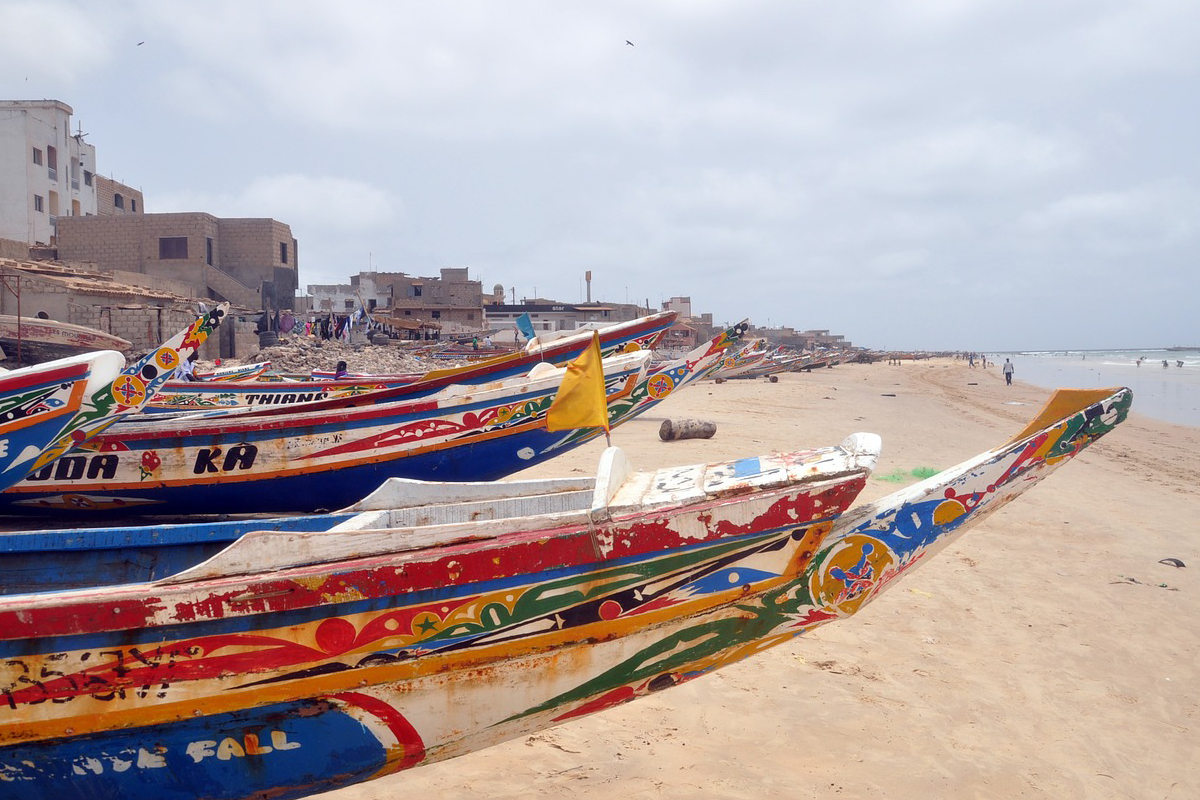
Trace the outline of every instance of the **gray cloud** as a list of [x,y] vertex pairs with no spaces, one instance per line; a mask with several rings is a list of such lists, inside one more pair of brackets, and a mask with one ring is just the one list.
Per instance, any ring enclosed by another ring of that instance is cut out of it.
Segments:
[[33,36],[0,53],[0,86],[5,97],[52,96],[72,104],[99,151],[101,169],[144,189],[149,210],[185,208],[279,218],[300,238],[302,283],[336,283],[367,265],[428,274],[443,266],[468,266],[477,278],[532,294],[578,300],[583,270],[593,270],[595,293],[612,301],[686,295],[718,317],[833,329],[875,346],[996,348],[1149,346],[1194,339],[1200,172],[1194,153],[1200,119],[1200,8],[1183,0],[1060,2],[950,0],[853,5],[809,2],[505,3],[192,3],[147,1],[113,9],[62,2],[0,5],[0,26],[7,30],[69,27],[56,59],[35,58]]

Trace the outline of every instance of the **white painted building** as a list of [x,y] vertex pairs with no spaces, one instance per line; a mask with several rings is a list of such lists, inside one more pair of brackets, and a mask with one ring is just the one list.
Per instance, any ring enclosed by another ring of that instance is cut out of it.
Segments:
[[61,101],[51,100],[16,101],[0,101],[0,237],[30,244],[55,244],[57,217],[96,215],[95,147],[83,141],[83,136],[71,130],[72,108]]

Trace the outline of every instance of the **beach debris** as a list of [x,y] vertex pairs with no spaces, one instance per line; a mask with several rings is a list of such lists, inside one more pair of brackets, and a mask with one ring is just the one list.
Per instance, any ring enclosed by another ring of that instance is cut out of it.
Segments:
[[711,438],[715,433],[716,427],[715,422],[691,419],[673,420],[664,420],[659,430],[659,436],[662,441],[669,441],[685,439],[702,438],[706,439]]
[[1158,563],[1172,566],[1178,568],[1183,568],[1187,566],[1178,558],[1169,557],[1167,558],[1160,559]]
[[896,394],[892,393],[884,393],[880,395],[886,397],[896,397]]
[[1177,587],[1172,587],[1164,583],[1155,584],[1143,582],[1132,576],[1119,576],[1119,580],[1111,581],[1110,584],[1131,584],[1159,588],[1163,588],[1169,591],[1179,591]]

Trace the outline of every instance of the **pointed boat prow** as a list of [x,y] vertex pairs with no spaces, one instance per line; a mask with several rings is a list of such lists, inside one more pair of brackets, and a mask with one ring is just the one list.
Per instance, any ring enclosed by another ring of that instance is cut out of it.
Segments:
[[813,610],[803,617],[805,628],[853,614],[911,568],[943,548],[966,529],[1003,506],[1126,419],[1132,402],[1132,392],[1126,388],[1090,390],[1058,390],[1029,425],[1005,444],[879,500],[850,510],[835,523],[834,528],[809,566],[807,576]]

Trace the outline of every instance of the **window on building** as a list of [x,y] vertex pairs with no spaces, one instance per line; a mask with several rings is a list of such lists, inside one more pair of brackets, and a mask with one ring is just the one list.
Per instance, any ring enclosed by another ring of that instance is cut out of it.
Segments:
[[412,285],[413,297],[418,297],[422,296],[422,286],[417,284]]
[[34,210],[37,212],[44,212],[44,198],[39,195],[34,195]]
[[404,312],[404,315],[407,316],[411,316],[411,312],[412,313],[410,309],[406,309]]
[[354,310],[355,306],[354,300],[346,300],[344,302],[346,310],[350,311]]
[[136,198],[130,198],[130,208],[131,212],[136,213],[137,211],[137,202]]
[[213,263],[213,239],[210,237],[206,239],[206,263],[211,266]]
[[41,149],[34,147],[32,150],[32,160],[35,165],[43,165],[43,154]]
[[93,182],[93,172],[84,169],[84,184],[88,186],[92,186]]
[[284,242],[279,242],[280,262],[286,265],[288,262],[288,245]]
[[114,194],[113,203],[114,207],[124,209],[124,199],[122,195],[118,193]]
[[178,259],[188,259],[188,242],[187,237],[159,237],[159,256],[160,260]]
[[432,313],[432,318],[436,319],[440,319],[441,315],[441,314],[440,310],[432,310],[431,315]]
[[368,300],[368,306],[370,307],[367,309],[372,311],[376,309],[377,305],[377,299],[373,298]]
[[473,321],[474,319],[474,313],[472,312],[467,312],[466,316],[468,321]]

